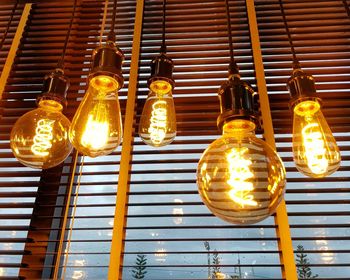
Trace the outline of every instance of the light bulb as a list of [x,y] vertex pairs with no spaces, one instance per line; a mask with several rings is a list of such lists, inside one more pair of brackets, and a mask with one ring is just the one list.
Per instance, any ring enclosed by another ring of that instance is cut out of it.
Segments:
[[314,79],[311,75],[306,74],[302,69],[296,68],[288,81],[287,85],[291,96],[291,106],[293,110],[293,155],[294,161],[298,170],[302,173],[310,177],[317,178],[321,178],[331,174],[339,168],[341,159],[339,149],[325,118],[321,111],[320,99],[317,97]]
[[176,135],[176,117],[174,103],[172,95],[172,86],[168,82],[159,80],[153,82],[150,86],[150,91],[144,106],[139,125],[139,134],[142,140],[148,145],[156,147],[168,145],[173,141]]
[[122,139],[122,124],[120,107],[118,97],[118,91],[123,85],[123,78],[121,68],[124,57],[123,53],[109,38],[107,44],[94,50],[93,55],[92,69],[88,79],[88,88],[73,118],[69,133],[69,138],[75,148],[81,153],[86,156],[95,157],[109,154],[118,147]]
[[10,138],[11,148],[16,158],[23,164],[29,167],[47,169],[55,166],[64,161],[71,152],[72,148],[68,138],[68,133],[70,122],[62,113],[63,106],[59,102],[52,100],[47,100],[43,99],[39,101],[38,108],[26,113],[18,119],[12,129]]
[[92,157],[110,154],[120,143],[122,138],[122,125],[120,107],[118,99],[118,95],[119,85],[117,80],[112,77],[103,75],[99,75],[92,78],[89,83],[88,89],[75,114],[69,132],[69,138],[75,148],[83,154]]
[[318,178],[324,177],[333,173],[339,168],[341,159],[339,149],[328,125],[321,111],[321,107],[317,100],[307,100],[299,103],[294,107],[293,132],[293,153],[294,161],[298,170],[304,174],[311,177]]
[[255,125],[251,120],[235,119],[226,123],[223,127],[223,135],[212,143],[204,152],[199,162],[197,170],[197,183],[202,200],[212,213],[223,220],[236,224],[249,224],[258,222],[273,214],[283,196],[286,182],[285,171],[282,161],[274,150],[265,142],[255,136]]

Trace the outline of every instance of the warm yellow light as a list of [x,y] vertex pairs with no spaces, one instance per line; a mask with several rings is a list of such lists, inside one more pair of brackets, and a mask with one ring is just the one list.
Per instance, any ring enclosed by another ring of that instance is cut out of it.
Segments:
[[223,126],[223,136],[210,144],[203,154],[199,162],[197,170],[197,183],[202,200],[212,213],[218,217],[226,221],[237,224],[249,224],[258,222],[273,214],[276,208],[283,197],[286,182],[285,171],[282,161],[274,150],[265,142],[255,136],[255,124],[248,120],[237,120],[230,121]]
[[176,135],[176,119],[174,103],[171,92],[171,85],[167,82],[158,80],[151,84],[150,89],[154,89],[156,91],[150,91],[143,109],[139,126],[139,134],[141,138],[146,144],[157,147],[169,144],[173,141]]
[[234,202],[238,204],[243,208],[247,205],[254,206],[258,203],[254,200],[254,196],[250,192],[254,190],[253,184],[251,180],[254,178],[254,174],[251,170],[252,162],[249,158],[248,152],[248,148],[243,147],[241,148],[232,148],[227,154],[226,159],[228,164],[229,172],[229,177],[227,183],[232,189],[228,192],[230,197]]
[[92,157],[110,154],[120,143],[122,136],[122,130],[121,115],[117,92],[119,88],[118,82],[113,78],[108,76],[100,75],[90,80],[88,89],[73,119],[69,133],[69,137],[74,147],[80,152],[85,155]]
[[330,129],[320,109],[320,104],[316,101],[308,100],[297,104],[294,108],[293,135],[293,152],[294,160],[299,171],[308,176],[317,178],[324,177],[334,172],[339,168],[340,162],[340,155],[338,147]]
[[163,95],[166,94],[172,90],[172,86],[169,82],[162,80],[154,80],[150,85],[150,90],[154,92],[159,95]]
[[103,148],[107,144],[108,140],[108,134],[109,130],[108,123],[104,121],[104,117],[106,113],[104,110],[100,108],[104,105],[97,107],[95,107],[93,112],[89,113],[88,119],[81,139],[81,143],[84,147],[89,148],[96,150]]
[[68,133],[70,122],[62,113],[63,108],[61,104],[53,100],[42,99],[39,103],[38,108],[25,114],[17,120],[11,132],[10,140],[12,152],[20,162],[28,167],[45,169],[53,167],[64,161],[71,151],[72,147],[68,138]]

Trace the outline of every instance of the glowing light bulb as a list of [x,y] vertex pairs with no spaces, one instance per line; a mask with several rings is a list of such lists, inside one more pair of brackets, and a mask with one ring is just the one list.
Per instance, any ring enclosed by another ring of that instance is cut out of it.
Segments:
[[139,134],[142,140],[148,145],[156,147],[168,145],[173,141],[176,135],[176,119],[175,108],[172,93],[172,87],[170,83],[161,80],[157,80],[150,84],[150,91],[143,109],[139,126]]
[[68,133],[70,122],[62,113],[63,106],[57,101],[45,99],[41,99],[38,104],[38,108],[25,114],[17,120],[11,132],[10,140],[13,153],[20,162],[28,167],[45,169],[53,167],[64,161],[70,153],[72,148],[68,138]]
[[118,91],[120,87],[118,81],[112,77],[103,75],[99,75],[92,78],[89,83],[88,89],[80,105],[77,110],[72,122],[69,132],[69,137],[74,147],[83,154],[92,157],[110,154],[120,144],[122,137],[122,125],[120,107],[118,99]]
[[291,106],[293,109],[293,156],[297,169],[302,173],[308,176],[316,178],[321,178],[331,174],[339,168],[341,159],[339,149],[325,118],[321,111],[320,99],[317,97],[314,78],[299,68],[295,68],[287,84],[291,97]]
[[306,100],[299,103],[294,107],[293,134],[293,155],[296,166],[299,171],[308,176],[318,178],[324,177],[333,173],[339,168],[341,159],[339,149],[328,125],[321,111],[321,107],[317,100]]
[[275,210],[283,196],[286,182],[285,171],[282,161],[274,150],[265,142],[255,136],[255,125],[251,120],[235,119],[226,123],[223,127],[223,135],[212,143],[205,151],[200,159],[197,170],[197,183],[202,200],[213,214],[226,221],[237,224],[247,224],[259,222],[272,214]]

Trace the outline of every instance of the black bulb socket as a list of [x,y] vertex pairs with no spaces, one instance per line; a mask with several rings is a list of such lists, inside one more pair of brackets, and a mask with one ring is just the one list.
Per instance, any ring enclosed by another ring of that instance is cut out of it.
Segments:
[[56,68],[54,71],[49,74],[45,76],[44,80],[42,96],[41,94],[37,99],[37,103],[38,103],[42,100],[53,100],[60,103],[63,107],[67,107],[67,102],[66,98],[68,89],[70,84],[68,78],[64,75],[64,71],[60,68]]
[[89,75],[88,80],[90,80],[94,77],[101,75],[104,75],[112,77],[118,82],[119,87],[118,89],[122,88],[124,83],[124,79],[122,73],[122,66],[124,59],[124,55],[121,49],[117,47],[115,43],[108,41],[106,45],[96,48],[93,53],[91,70]]
[[306,74],[302,69],[298,68],[293,70],[292,76],[288,80],[287,85],[290,95],[290,101],[289,105],[292,110],[298,103],[308,100],[319,101],[317,102],[321,103],[321,99],[317,96],[316,92],[315,81],[312,75]]
[[173,77],[173,69],[174,67],[173,62],[165,53],[161,53],[160,55],[155,58],[151,61],[151,75],[149,79],[148,80],[148,87],[154,82],[158,80],[166,81],[167,82],[174,88],[175,84]]
[[237,74],[236,76],[231,76],[228,81],[223,84],[219,90],[218,94],[220,105],[220,113],[217,119],[217,126],[221,132],[224,124],[236,119],[241,119],[248,120],[253,122],[259,127],[259,121],[255,103],[257,101],[255,92],[251,86],[246,82],[241,80]]

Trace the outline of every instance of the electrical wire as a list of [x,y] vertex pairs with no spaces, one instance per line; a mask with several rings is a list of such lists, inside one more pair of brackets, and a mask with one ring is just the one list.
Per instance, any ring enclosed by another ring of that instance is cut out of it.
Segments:
[[163,4],[162,25],[162,42],[160,52],[162,53],[166,53],[166,45],[165,41],[166,27],[166,0],[163,0]]
[[227,24],[228,38],[229,42],[230,60],[229,72],[232,74],[239,74],[239,70],[235,60],[234,57],[234,53],[232,36],[231,19],[228,0],[225,0],[226,10]]
[[77,4],[77,0],[75,0],[73,6],[73,10],[71,16],[69,25],[67,34],[65,40],[63,48],[61,57],[59,61],[58,62],[57,67],[63,69],[64,67],[64,61],[68,44],[69,39],[71,32],[73,22]]
[[105,28],[106,21],[108,10],[108,2],[110,1],[106,0],[105,2],[104,9],[103,17],[101,26],[100,35],[99,45],[101,46],[102,44],[103,36]]
[[115,29],[115,23],[117,8],[117,0],[114,0],[113,8],[112,21],[110,31],[108,35],[108,41],[115,42],[116,38]]
[[12,22],[15,12],[17,8],[18,4],[19,1],[17,0],[14,5],[11,12],[10,18],[9,20],[6,28],[2,39],[0,43],[0,50],[2,49],[4,42],[6,38]]
[[343,2],[344,6],[349,18],[350,18],[350,10],[349,6],[347,2],[347,0],[343,0]]
[[279,0],[280,8],[283,19],[284,24],[288,38],[289,44],[292,52],[293,60],[293,69],[299,69],[301,68],[299,60],[297,58],[296,53],[293,42],[292,41],[291,34],[288,25],[284,9],[283,5],[282,0]]

